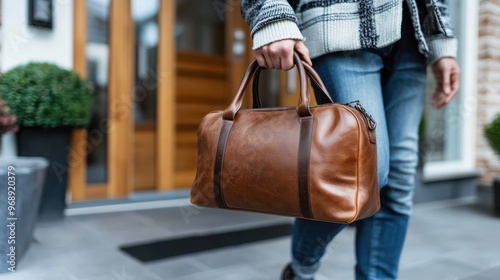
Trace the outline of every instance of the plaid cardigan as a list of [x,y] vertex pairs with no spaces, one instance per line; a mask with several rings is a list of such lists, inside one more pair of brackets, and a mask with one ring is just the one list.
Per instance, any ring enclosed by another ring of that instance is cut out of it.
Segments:
[[408,6],[418,42],[419,51],[428,57],[428,62],[432,63],[442,57],[456,57],[457,45],[447,6],[445,0],[276,0],[241,0],[242,15],[250,26],[254,50],[272,42],[284,39],[295,39],[304,40],[312,58],[331,52],[372,48],[380,48],[391,44],[401,38],[402,13],[404,1]]

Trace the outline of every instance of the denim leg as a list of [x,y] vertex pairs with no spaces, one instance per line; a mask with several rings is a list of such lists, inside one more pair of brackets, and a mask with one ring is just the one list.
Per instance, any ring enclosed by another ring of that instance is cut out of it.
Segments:
[[387,186],[382,186],[381,193],[381,210],[373,216],[358,222],[357,226],[356,247],[357,262],[356,269],[356,280],[393,280],[398,278],[398,269],[400,257],[406,235],[409,217],[411,213],[416,169],[418,160],[418,129],[425,101],[425,91],[426,71],[425,58],[416,49],[416,43],[410,38],[404,38],[396,44],[394,53],[385,62],[383,78],[383,93],[386,119],[388,131],[390,152],[390,166]]
[[[381,83],[381,71],[383,64],[382,57],[377,53],[366,51],[354,51],[352,52],[338,52],[325,55],[313,60],[313,64],[315,69],[321,77],[333,100],[338,103],[345,103],[358,100],[373,117],[377,122],[377,129],[378,177],[381,185],[387,184],[389,164],[389,149]],[[312,279],[319,266],[319,261],[324,254],[328,243],[346,226],[342,224],[327,223],[302,219],[296,219],[292,240],[292,267],[299,279]],[[316,93],[317,103],[322,103],[321,96]]]
[[388,67],[389,74],[385,83],[383,92],[390,147],[390,164],[387,188],[383,194],[385,205],[392,212],[407,216],[411,214],[416,172],[418,161],[419,136],[418,131],[425,103],[426,71],[426,63],[424,57],[414,49],[406,49],[407,45],[402,41],[400,46],[401,50],[398,56],[388,61]]
[[321,258],[325,253],[327,247],[331,240],[346,226],[345,224],[331,223],[296,218],[292,236],[292,267],[298,279],[295,280],[307,280],[312,279],[319,268],[319,262]]

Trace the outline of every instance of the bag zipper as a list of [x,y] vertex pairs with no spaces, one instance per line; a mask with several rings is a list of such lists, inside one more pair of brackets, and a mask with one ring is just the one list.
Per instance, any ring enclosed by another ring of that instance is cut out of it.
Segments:
[[352,101],[345,104],[356,109],[360,112],[361,112],[367,122],[368,128],[371,130],[375,130],[376,126],[376,123],[371,115],[364,109],[358,99],[357,101]]

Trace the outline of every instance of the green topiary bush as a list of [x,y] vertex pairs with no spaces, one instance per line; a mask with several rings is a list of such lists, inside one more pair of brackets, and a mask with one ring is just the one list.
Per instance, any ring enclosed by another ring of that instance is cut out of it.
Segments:
[[498,114],[493,120],[490,124],[486,125],[484,130],[485,136],[488,141],[490,145],[497,154],[500,155],[500,114]]
[[0,98],[4,99],[6,104],[17,118],[17,124],[21,126],[30,127],[85,127],[89,124],[91,116],[91,111],[94,100],[94,91],[92,85],[88,82],[82,79],[75,73],[61,68],[55,65],[47,63],[30,63],[12,69],[5,73],[0,79]]

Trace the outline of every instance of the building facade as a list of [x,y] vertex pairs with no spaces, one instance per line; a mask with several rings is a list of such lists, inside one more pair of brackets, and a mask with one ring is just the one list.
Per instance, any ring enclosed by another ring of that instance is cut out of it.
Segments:
[[[492,120],[496,114],[500,113],[500,0],[480,0],[479,16],[478,77],[478,103],[477,124],[478,128],[482,128]],[[489,146],[484,137],[482,129],[478,129],[477,138],[477,166],[484,170],[481,180],[481,184],[487,186],[491,185],[494,178],[500,176],[500,155],[496,155]]]
[[[46,29],[29,26],[27,18],[28,1],[2,0],[1,18],[1,71],[4,72],[17,65],[32,61],[47,61],[75,71],[94,83],[97,95],[91,126],[85,130],[75,130],[70,148],[72,154],[68,170],[70,178],[69,199],[73,202],[100,199],[126,198],[138,193],[161,193],[188,189],[196,173],[197,126],[203,116],[210,111],[224,108],[228,105],[244,71],[253,56],[248,27],[240,16],[239,0],[53,0],[53,29]],[[483,184],[488,185],[500,170],[500,162],[482,138],[482,128],[500,109],[500,50],[497,44],[500,40],[500,0],[449,0],[457,32],[460,48],[458,60],[463,70],[461,90],[456,99],[445,110],[435,110],[428,106],[424,118],[422,153],[425,159],[420,184],[432,197],[434,182],[465,180],[475,189],[475,181],[469,181],[481,174]],[[266,71],[263,80],[266,104],[270,106],[294,105],[297,99],[297,80],[293,72]],[[434,83],[430,74],[428,96],[432,94]]]

